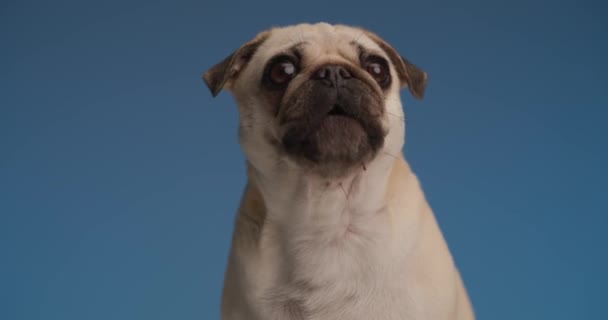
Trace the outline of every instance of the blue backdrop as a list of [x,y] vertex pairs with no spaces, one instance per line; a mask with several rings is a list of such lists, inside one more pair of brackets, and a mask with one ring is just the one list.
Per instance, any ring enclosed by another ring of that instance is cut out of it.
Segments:
[[239,1],[52,1],[4,0],[0,6],[0,319],[217,319],[219,300],[234,215],[245,182],[244,159],[237,143],[237,113],[231,97],[225,93],[213,100],[201,79],[201,73],[264,28],[306,21],[326,21],[364,26],[380,34],[431,76],[426,98],[417,102],[404,91],[408,138],[404,152],[421,180],[458,263],[480,319],[599,319],[605,316],[608,259],[607,255],[608,101],[608,9],[604,1],[398,1],[302,1],[298,3]]

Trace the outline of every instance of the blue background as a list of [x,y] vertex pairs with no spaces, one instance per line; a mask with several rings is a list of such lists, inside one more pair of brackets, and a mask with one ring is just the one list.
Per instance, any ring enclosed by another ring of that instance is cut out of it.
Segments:
[[245,182],[244,159],[237,143],[237,112],[229,93],[212,100],[200,74],[264,28],[304,21],[330,21],[364,26],[380,34],[405,56],[429,72],[431,78],[425,100],[417,102],[404,90],[403,97],[408,118],[405,154],[418,174],[463,275],[480,319],[599,319],[605,316],[608,281],[607,131],[608,101],[608,11],[603,1],[480,1],[340,2],[317,1],[258,3],[251,1],[135,1],[2,1],[0,7],[0,319],[217,319],[224,268],[230,242],[234,214]]

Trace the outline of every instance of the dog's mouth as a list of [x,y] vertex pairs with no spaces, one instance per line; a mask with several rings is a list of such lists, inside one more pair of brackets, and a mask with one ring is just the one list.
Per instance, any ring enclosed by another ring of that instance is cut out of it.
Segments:
[[311,131],[311,134],[318,134],[326,140],[341,140],[335,142],[338,143],[341,141],[344,143],[352,142],[348,137],[364,137],[368,135],[366,128],[364,128],[365,121],[364,121],[351,113],[346,108],[339,104],[335,104],[320,121],[318,128]]
[[355,116],[347,111],[343,106],[337,104],[332,107],[320,121],[319,126],[316,130],[312,130],[311,134],[327,134],[327,139],[331,139],[332,137],[339,138],[340,134],[343,133],[345,137],[349,134],[357,135],[358,134],[367,134],[363,126],[363,121],[361,121]]
[[289,124],[282,139],[282,148],[290,158],[294,159],[299,163],[309,167],[321,168],[325,175],[333,174],[355,166],[359,166],[369,160],[383,144],[385,134],[378,118],[369,119],[358,116],[343,106],[337,104],[324,114],[318,115],[313,121],[297,121]]
[[327,114],[327,116],[345,116],[350,117],[347,113],[345,109],[341,105],[337,104],[335,104],[330,110]]
[[385,131],[381,119],[384,106],[384,99],[382,95],[374,91],[366,84],[360,81],[355,81],[337,91],[320,85],[314,81],[310,81],[293,93],[291,97],[283,102],[280,108],[279,120],[282,128],[281,149],[289,158],[306,167],[318,169],[324,172],[332,171],[343,172],[345,168],[353,168],[371,160],[382,146],[384,142]]

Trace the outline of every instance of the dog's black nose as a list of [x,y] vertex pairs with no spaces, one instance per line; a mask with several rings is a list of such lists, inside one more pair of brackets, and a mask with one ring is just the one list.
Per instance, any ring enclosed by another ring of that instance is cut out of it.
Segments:
[[344,80],[352,77],[351,73],[343,66],[339,65],[324,65],[314,72],[312,79],[318,80],[322,83],[330,87],[335,87],[342,86]]

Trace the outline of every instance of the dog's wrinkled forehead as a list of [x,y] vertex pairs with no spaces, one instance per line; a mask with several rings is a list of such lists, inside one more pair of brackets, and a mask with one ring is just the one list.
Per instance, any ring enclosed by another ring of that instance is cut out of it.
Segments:
[[[223,88],[235,89],[234,85],[244,81],[249,82],[263,72],[265,65],[275,56],[292,51],[296,46],[302,59],[301,64],[304,68],[311,67],[324,63],[345,63],[354,66],[359,65],[359,59],[363,53],[381,57],[386,60],[390,67],[391,73],[399,80],[400,88],[408,87],[411,93],[417,98],[421,99],[424,95],[427,79],[427,74],[402,56],[390,45],[377,35],[364,29],[342,25],[332,25],[325,23],[303,24],[273,29],[260,33],[253,39],[243,45],[219,63],[209,69],[203,76],[204,80],[215,97]],[[253,89],[250,82],[247,87],[250,93]]]
[[254,62],[262,63],[276,55],[297,48],[302,54],[305,63],[321,58],[328,60],[334,60],[337,62],[341,60],[348,60],[354,62],[358,61],[361,48],[370,51],[373,51],[376,55],[385,56],[379,45],[369,38],[364,30],[347,26],[339,25],[332,25],[325,23],[312,24],[304,24],[282,28],[272,29],[267,39],[261,45],[253,59]]

